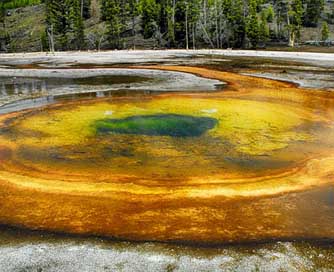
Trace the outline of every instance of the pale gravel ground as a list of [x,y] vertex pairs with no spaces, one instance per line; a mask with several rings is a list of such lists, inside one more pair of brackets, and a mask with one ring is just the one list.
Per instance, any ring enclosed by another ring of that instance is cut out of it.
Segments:
[[263,78],[271,79],[289,82],[294,83],[301,87],[306,88],[312,88],[325,90],[330,91],[334,91],[334,79],[333,74],[325,74],[327,73],[320,74],[316,74],[309,72],[301,71],[303,72],[296,72],[292,73],[292,72],[285,74],[280,74],[272,72],[273,73],[267,72],[244,73],[241,74],[252,76]]
[[72,63],[110,64],[131,63],[166,62],[174,62],[176,58],[189,58],[205,56],[216,57],[248,57],[297,61],[303,63],[309,63],[326,67],[334,66],[334,54],[324,53],[310,53],[266,51],[242,50],[157,50],[133,50],[127,51],[122,51],[80,52],[56,52],[54,55],[46,53],[28,53],[6,54],[0,54],[0,64],[4,65],[9,64],[25,64],[35,62],[53,63],[51,65],[62,65]]
[[[251,252],[243,252],[236,249],[230,248],[211,253],[210,256],[205,256],[205,249],[196,253],[178,252],[174,252],[173,249],[167,249],[160,245],[152,245],[144,244],[123,246],[101,245],[86,243],[78,243],[66,242],[64,243],[42,243],[22,244],[14,246],[3,246],[0,250],[0,271],[16,272],[20,271],[33,272],[37,271],[58,272],[79,272],[122,271],[126,272],[135,271],[151,272],[160,271],[173,271],[177,272],[188,271],[217,271],[244,272],[261,271],[270,272],[287,271],[291,272],[308,271],[315,269],[315,265],[312,259],[302,256],[296,247],[291,243],[278,243],[272,248],[259,248]],[[321,254],[312,258],[321,258]],[[327,271],[325,269],[316,271]]]
[[[273,51],[232,50],[138,50],[122,51],[80,52],[56,52],[55,54],[45,53],[29,53],[7,54],[0,54],[0,75],[5,75],[6,73],[3,68],[8,68],[8,65],[22,65],[37,64],[41,67],[52,68],[69,67],[73,65],[87,64],[98,65],[138,65],[156,63],[174,65],[186,64],[189,65],[202,65],[208,63],[220,64],[223,68],[225,62],[231,61],[230,57],[236,58],[240,58],[241,62],[244,58],[264,61],[264,64],[254,64],[254,67],[262,68],[267,67],[269,71],[272,67],[285,69],[289,70],[294,69],[300,69],[300,72],[284,74],[272,73],[249,73],[251,75],[280,80],[294,82],[304,87],[311,88],[334,89],[334,54],[324,53],[281,52]],[[270,64],[268,60],[284,61],[287,65],[279,64]],[[313,70],[317,75],[312,74]]]

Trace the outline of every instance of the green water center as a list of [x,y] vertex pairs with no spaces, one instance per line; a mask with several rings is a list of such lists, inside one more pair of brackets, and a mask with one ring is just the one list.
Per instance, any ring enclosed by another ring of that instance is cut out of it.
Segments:
[[200,136],[209,130],[215,127],[218,122],[216,119],[208,117],[197,117],[188,115],[168,114],[158,114],[154,115],[140,115],[132,116],[120,119],[105,119],[96,121],[95,126],[98,134],[132,134],[137,135],[160,136],[183,137],[196,137]]

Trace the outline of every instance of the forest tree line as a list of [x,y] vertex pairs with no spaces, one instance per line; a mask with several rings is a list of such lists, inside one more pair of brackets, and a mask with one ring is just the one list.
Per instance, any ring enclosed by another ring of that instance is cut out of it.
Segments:
[[[43,49],[60,50],[79,50],[88,48],[90,43],[94,43],[96,48],[117,49],[129,48],[131,39],[135,40],[140,35],[145,39],[150,39],[155,46],[161,48],[188,48],[193,49],[201,47],[214,48],[252,48],[263,47],[269,42],[284,42],[293,47],[299,39],[301,27],[321,27],[321,39],[326,41],[329,37],[329,28],[327,22],[331,23],[334,18],[334,8],[330,12],[324,10],[325,0],[186,0],[38,0],[45,5],[46,15],[45,31],[40,38]],[[103,26],[93,33],[85,33],[85,21],[94,15],[92,9],[99,8],[99,21],[103,23]],[[3,23],[4,14],[5,4],[0,4],[1,15],[0,23]],[[14,0],[18,2],[28,2],[37,0]],[[14,1],[2,0],[8,5]]]

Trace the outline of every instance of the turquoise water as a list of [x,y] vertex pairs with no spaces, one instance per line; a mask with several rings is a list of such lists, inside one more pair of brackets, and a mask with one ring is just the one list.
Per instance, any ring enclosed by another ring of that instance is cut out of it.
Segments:
[[155,115],[149,115],[145,116],[143,115],[133,116],[121,119],[108,119],[100,120],[95,123],[98,133],[134,134],[137,135],[162,136],[183,137],[196,137],[215,127],[218,122],[216,119],[207,117],[197,117],[188,115],[168,114],[159,114]]

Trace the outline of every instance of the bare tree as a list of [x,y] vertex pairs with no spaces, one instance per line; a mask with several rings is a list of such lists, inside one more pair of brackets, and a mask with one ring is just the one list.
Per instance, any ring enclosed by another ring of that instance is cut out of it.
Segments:
[[84,0],[81,0],[81,18],[83,18],[84,8]]
[[102,44],[105,40],[107,31],[107,28],[105,24],[102,25],[102,26],[98,28],[98,30],[93,33],[90,33],[87,38],[88,38],[89,42],[96,48],[96,50],[100,51],[101,49]]
[[49,42],[50,52],[53,53],[55,52],[54,40],[54,36],[53,25],[52,23],[51,25],[47,30],[48,38]]
[[190,49],[189,48],[189,35],[188,31],[189,33],[188,28],[188,2],[186,2],[185,18],[186,38],[186,50]]

